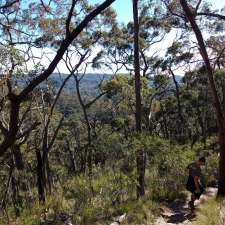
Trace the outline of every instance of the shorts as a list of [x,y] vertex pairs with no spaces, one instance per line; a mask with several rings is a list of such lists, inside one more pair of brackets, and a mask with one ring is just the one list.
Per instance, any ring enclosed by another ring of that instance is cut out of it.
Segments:
[[194,179],[192,176],[189,176],[188,179],[186,186],[186,189],[192,193],[197,198],[195,199],[200,199],[200,197],[204,191],[204,189],[201,185],[200,188],[200,192],[198,193],[196,193],[196,189]]

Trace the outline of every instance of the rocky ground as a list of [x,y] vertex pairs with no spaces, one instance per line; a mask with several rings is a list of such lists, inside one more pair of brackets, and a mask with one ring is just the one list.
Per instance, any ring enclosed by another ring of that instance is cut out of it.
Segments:
[[[190,198],[189,196],[187,199],[178,199],[173,202],[168,208],[164,209],[160,217],[155,221],[155,225],[170,225],[174,224],[179,225],[191,225],[193,220],[195,216],[195,214],[191,212],[188,208],[188,202]],[[196,209],[200,208],[202,203],[203,203],[209,198],[216,195],[217,189],[215,188],[207,188],[204,194],[202,195],[200,200],[195,202],[196,208]]]

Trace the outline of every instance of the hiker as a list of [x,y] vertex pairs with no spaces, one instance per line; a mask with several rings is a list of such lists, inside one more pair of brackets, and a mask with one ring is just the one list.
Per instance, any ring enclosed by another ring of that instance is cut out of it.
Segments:
[[202,168],[204,167],[205,163],[205,157],[200,157],[197,162],[192,163],[188,165],[187,169],[189,170],[189,174],[186,186],[186,189],[192,193],[191,198],[191,199],[188,204],[189,208],[192,210],[194,210],[194,201],[198,199],[200,199],[200,197],[204,190],[202,182]]

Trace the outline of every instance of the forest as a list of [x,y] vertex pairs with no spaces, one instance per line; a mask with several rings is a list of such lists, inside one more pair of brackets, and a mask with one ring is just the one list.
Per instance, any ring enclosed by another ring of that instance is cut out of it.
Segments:
[[[214,0],[0,0],[0,225],[164,225],[168,224],[193,225],[225,225],[225,34],[225,4],[221,0],[219,7],[215,9]],[[201,157],[206,159],[206,165],[202,172],[202,182],[206,188],[213,188],[215,195],[202,202],[190,220],[185,211],[183,220],[178,222],[178,216],[173,220],[162,215],[175,203],[191,197],[185,187],[188,175],[188,165]],[[120,21],[118,14],[118,6],[126,14],[128,10],[132,16],[129,21]],[[157,222],[160,217],[163,221]]]

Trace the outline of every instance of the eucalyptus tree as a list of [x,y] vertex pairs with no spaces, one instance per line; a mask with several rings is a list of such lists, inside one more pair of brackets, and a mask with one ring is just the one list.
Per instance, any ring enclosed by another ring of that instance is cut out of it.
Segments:
[[9,124],[8,129],[1,124],[1,128],[3,139],[0,148],[0,154],[1,156],[15,143],[19,129],[21,107],[35,88],[50,76],[56,68],[69,46],[90,23],[90,22],[104,10],[112,4],[116,0],[107,0],[97,6],[92,7],[85,1],[79,1],[73,0],[71,4],[66,1],[60,2],[56,1],[41,1],[41,3],[35,1],[28,4],[22,4],[22,1],[18,2],[10,7],[1,11],[1,41],[2,45],[13,46],[19,46],[23,45],[27,47],[25,52],[26,54],[25,62],[32,57],[31,51],[32,47],[49,47],[54,46],[56,50],[56,54],[50,62],[48,66],[27,79],[27,84],[20,90],[15,90],[14,77],[16,65],[13,56],[3,79],[6,84],[6,95],[3,96],[2,101],[9,101]]
[[[218,132],[220,148],[219,174],[218,189],[218,195],[221,196],[225,196],[225,172],[224,168],[225,162],[225,120],[223,111],[221,105],[217,89],[215,84],[214,77],[214,73],[213,68],[209,59],[209,55],[207,51],[202,33],[196,21],[196,17],[192,10],[188,4],[185,0],[181,0],[180,3],[188,20],[189,21],[194,32],[199,45],[200,51],[200,53],[204,61],[208,77],[210,89],[213,99],[213,103],[215,110],[217,119],[218,127]],[[195,12],[199,11],[198,10],[197,8]],[[198,2],[201,3],[201,1]]]
[[[86,29],[94,33],[94,24],[98,23],[97,18],[102,12],[112,4],[116,0],[108,0],[104,1],[99,5],[92,6],[86,1],[63,1],[31,1],[27,2],[21,1],[5,1],[0,7],[0,21],[1,47],[2,51],[0,67],[1,75],[1,116],[0,126],[1,134],[0,155],[4,157],[10,155],[14,161],[9,160],[10,167],[9,180],[10,185],[14,178],[14,170],[15,166],[20,169],[23,162],[23,156],[19,148],[26,143],[32,150],[33,146],[28,144],[30,134],[39,126],[41,120],[41,126],[36,133],[37,138],[31,137],[35,140],[38,186],[40,202],[44,202],[45,198],[46,172],[46,164],[48,164],[48,157],[50,150],[53,146],[62,123],[64,116],[62,116],[54,130],[51,125],[54,115],[54,109],[64,86],[70,77],[65,78],[64,82],[52,101],[45,108],[46,102],[38,100],[41,105],[35,105],[38,91],[43,89],[43,82],[48,79],[55,70],[67,51],[74,42],[81,37],[78,36]],[[38,107],[43,107],[43,121],[34,112]],[[54,57],[48,57],[49,51],[54,52]],[[78,67],[83,61],[83,56],[75,67]],[[45,62],[43,66],[43,60],[49,61],[49,65]],[[30,70],[30,64],[34,66]],[[15,196],[19,196],[14,190]],[[15,197],[13,201],[18,202]],[[41,51],[41,55],[36,53]],[[41,139],[39,143],[38,135]],[[16,186],[12,185],[16,191]]]
[[[141,119],[142,115],[141,113],[142,109],[141,98],[141,81],[140,76],[141,76],[140,72],[140,68],[139,47],[139,23],[138,4],[138,0],[133,0],[133,10],[134,30],[134,63],[135,83],[135,114],[136,128],[136,132],[139,133],[141,132]],[[145,195],[145,153],[144,149],[137,149],[137,155],[136,157],[138,182],[137,187],[137,197]]]
[[[203,3],[201,0],[197,1],[193,1],[188,3],[186,0],[174,1],[169,1],[165,0],[164,2],[170,14],[171,14],[181,20],[183,24],[186,28],[191,28],[196,38],[198,44],[199,50],[199,54],[201,55],[208,77],[208,82],[210,90],[210,93],[213,99],[213,104],[215,111],[217,120],[218,132],[218,139],[220,146],[219,174],[218,189],[218,196],[225,196],[225,172],[224,168],[225,160],[225,125],[224,114],[222,109],[220,100],[217,88],[215,83],[214,70],[214,66],[217,62],[217,60],[211,61],[209,55],[210,55],[205,43],[204,30],[207,26],[203,27],[208,21],[209,26],[216,21],[220,22],[220,26],[225,24],[224,23],[225,16],[211,9],[207,3]],[[218,56],[219,57],[224,52],[223,48]],[[187,24],[190,23],[190,26]],[[208,20],[210,17],[210,21]],[[201,21],[201,23],[198,22]]]

